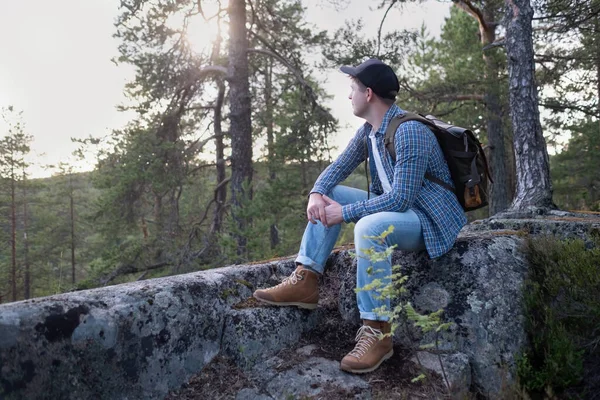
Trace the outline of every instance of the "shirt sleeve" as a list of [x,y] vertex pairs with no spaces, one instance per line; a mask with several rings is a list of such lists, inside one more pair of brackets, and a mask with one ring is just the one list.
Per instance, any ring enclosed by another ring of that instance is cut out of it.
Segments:
[[354,203],[342,207],[342,215],[345,222],[355,222],[367,215],[385,211],[403,212],[409,209],[414,203],[422,186],[433,144],[437,140],[431,131],[424,125],[416,121],[409,121],[400,125],[395,135],[395,145],[397,157],[393,177],[392,190],[375,198]]
[[349,143],[345,150],[339,155],[337,159],[324,170],[317,179],[310,193],[315,193],[325,194],[329,193],[331,189],[344,180],[366,159],[367,145],[365,140],[366,130],[363,125],[356,133]]

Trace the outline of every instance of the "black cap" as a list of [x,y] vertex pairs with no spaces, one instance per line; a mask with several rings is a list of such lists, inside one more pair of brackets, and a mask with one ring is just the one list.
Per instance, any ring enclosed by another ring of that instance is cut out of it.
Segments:
[[383,98],[394,100],[399,90],[399,82],[397,77],[392,68],[376,58],[372,58],[355,67],[349,66],[343,66],[339,69],[345,73],[356,78],[367,87],[371,88],[374,93]]

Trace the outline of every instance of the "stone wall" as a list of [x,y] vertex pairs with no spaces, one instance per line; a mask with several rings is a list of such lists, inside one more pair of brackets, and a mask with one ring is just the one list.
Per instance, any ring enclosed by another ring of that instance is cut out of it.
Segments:
[[[248,301],[254,289],[277,283],[294,269],[293,258],[252,265],[238,266],[132,283],[13,303],[0,306],[0,399],[87,399],[158,399],[185,383],[218,355],[229,357],[241,368],[249,370],[278,351],[297,342],[301,336],[322,322],[325,307],[338,309],[341,320],[355,324],[359,323],[354,292],[355,264],[348,249],[341,249],[330,257],[321,292],[320,307],[314,312],[293,308],[255,307]],[[454,327],[440,339],[439,345],[449,366],[448,373],[454,382],[491,397],[514,378],[514,358],[526,341],[521,313],[520,291],[527,272],[527,264],[521,246],[527,234],[551,233],[587,238],[590,231],[600,231],[600,219],[568,219],[564,214],[517,220],[491,220],[466,226],[452,251],[433,261],[423,253],[412,254],[397,252],[393,259],[411,277],[408,286],[415,308],[424,312],[443,308]],[[396,333],[396,342],[411,345],[429,342],[433,339],[408,328]]]
[[[179,387],[220,353],[234,356],[242,363],[249,363],[264,353],[272,352],[296,341],[301,333],[314,325],[318,314],[302,314],[290,309],[260,309],[252,321],[247,316],[247,310],[237,310],[231,306],[251,296],[253,287],[263,284],[272,277],[288,275],[294,266],[290,260],[256,265],[233,267],[120,285],[13,303],[0,306],[0,398],[31,399],[43,398],[60,399],[138,399],[161,398],[170,390]],[[261,333],[272,330],[260,313],[277,314],[289,327],[269,336]]]

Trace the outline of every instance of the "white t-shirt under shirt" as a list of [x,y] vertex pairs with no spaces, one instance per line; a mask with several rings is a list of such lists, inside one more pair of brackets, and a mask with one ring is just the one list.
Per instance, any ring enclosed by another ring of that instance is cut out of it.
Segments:
[[378,147],[377,146],[375,136],[375,132],[371,129],[369,136],[371,140],[373,152],[373,156],[375,163],[378,175],[382,184],[383,189],[385,193],[390,192],[391,190],[391,186],[384,169],[382,163]]

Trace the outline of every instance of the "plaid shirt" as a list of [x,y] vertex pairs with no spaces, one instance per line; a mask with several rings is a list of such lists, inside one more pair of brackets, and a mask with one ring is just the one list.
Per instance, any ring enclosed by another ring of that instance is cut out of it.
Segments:
[[[369,156],[369,167],[372,178],[371,191],[379,196],[370,199],[343,206],[342,215],[345,222],[355,222],[364,216],[384,211],[401,212],[411,209],[417,214],[421,222],[427,251],[432,258],[439,257],[451,249],[459,232],[467,221],[463,211],[454,193],[424,178],[426,172],[453,185],[445,159],[435,136],[424,124],[416,121],[409,121],[400,125],[395,134],[395,143],[397,158],[395,162],[385,148],[384,141],[385,132],[390,121],[395,116],[405,112],[393,104],[385,115],[381,126],[375,134],[377,149],[372,148],[371,141],[367,139],[372,127],[369,123],[365,123],[357,132],[341,155],[320,174],[311,192],[327,194],[337,185],[349,176],[365,160],[367,149]],[[388,193],[384,193],[372,155],[374,150],[379,152],[385,172],[393,189]]]

